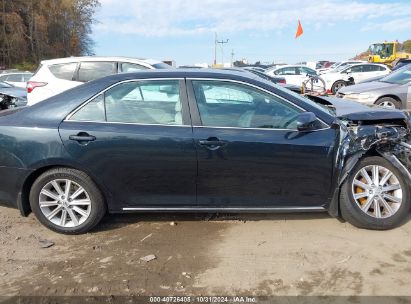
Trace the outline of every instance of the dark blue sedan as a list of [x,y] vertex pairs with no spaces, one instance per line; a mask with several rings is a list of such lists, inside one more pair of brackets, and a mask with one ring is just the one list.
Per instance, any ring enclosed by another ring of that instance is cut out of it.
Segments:
[[340,217],[359,227],[373,229],[388,229],[401,225],[410,210],[409,135],[408,115],[396,110],[373,109],[347,101],[313,97],[313,101],[250,74],[242,72],[202,70],[174,70],[170,71],[149,71],[111,76],[85,84],[32,106],[0,112],[0,202],[19,209],[23,216],[33,211],[39,221],[54,231],[71,234],[84,233],[96,225],[106,213],[161,211],[251,212],[296,211],[328,211],[331,216]]

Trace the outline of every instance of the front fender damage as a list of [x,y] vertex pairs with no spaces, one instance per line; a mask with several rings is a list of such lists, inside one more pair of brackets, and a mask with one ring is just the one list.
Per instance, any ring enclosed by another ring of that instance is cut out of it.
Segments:
[[339,143],[338,148],[335,154],[334,181],[334,189],[328,211],[331,216],[336,217],[340,216],[339,205],[340,190],[342,185],[356,165],[360,159],[369,156],[380,156],[386,159],[392,164],[405,176],[410,187],[411,185],[411,129],[407,118],[406,120],[380,121],[373,122],[349,121],[339,120],[336,124],[339,128],[338,137]]

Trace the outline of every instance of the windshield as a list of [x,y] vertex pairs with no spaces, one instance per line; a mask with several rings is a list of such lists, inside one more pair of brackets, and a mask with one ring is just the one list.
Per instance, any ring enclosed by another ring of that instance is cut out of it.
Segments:
[[334,71],[337,72],[339,72],[347,68],[349,65],[348,63],[342,63],[341,65],[337,67]]
[[369,49],[371,54],[373,55],[377,55],[383,58],[391,56],[393,53],[394,44],[392,43],[381,43],[379,44],[372,44]]
[[382,82],[397,84],[405,84],[409,82],[411,82],[411,67],[408,67],[406,66],[396,71],[381,79],[379,80]]
[[341,63],[342,62],[338,62],[334,63],[334,64],[330,66],[330,69],[334,69],[338,67]]

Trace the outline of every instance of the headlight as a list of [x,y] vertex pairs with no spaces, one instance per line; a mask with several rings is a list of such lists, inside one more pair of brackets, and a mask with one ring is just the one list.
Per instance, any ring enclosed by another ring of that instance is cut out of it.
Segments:
[[371,102],[375,101],[376,97],[373,95],[365,93],[348,93],[343,96],[343,98],[350,99],[358,101]]

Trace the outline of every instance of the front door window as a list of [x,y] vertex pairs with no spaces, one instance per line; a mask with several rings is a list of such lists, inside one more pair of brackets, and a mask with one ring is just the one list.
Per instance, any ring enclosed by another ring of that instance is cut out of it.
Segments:
[[288,129],[292,130],[297,128],[296,119],[301,110],[282,99],[265,92],[243,84],[221,81],[192,81],[203,126],[220,127],[255,128],[280,129]]

